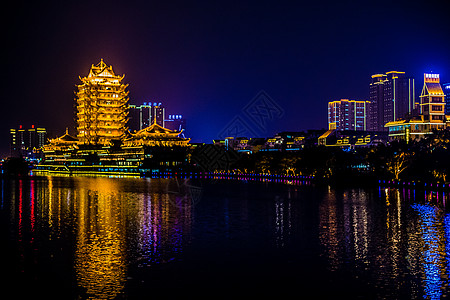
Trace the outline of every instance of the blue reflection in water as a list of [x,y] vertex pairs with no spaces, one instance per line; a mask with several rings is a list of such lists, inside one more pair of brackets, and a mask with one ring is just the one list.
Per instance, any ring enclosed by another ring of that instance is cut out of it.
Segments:
[[[445,218],[444,219],[445,240],[445,247],[447,262],[447,275],[450,279],[450,214],[446,214]],[[450,283],[449,279],[448,279],[447,278],[447,282],[448,286]]]
[[444,267],[442,254],[439,248],[442,241],[440,236],[439,227],[443,225],[440,223],[438,214],[439,210],[437,207],[419,204],[415,204],[411,206],[418,212],[421,219],[420,225],[422,230],[422,238],[424,243],[423,248],[423,254],[424,282],[424,287],[425,297],[429,299],[440,299],[442,294],[441,289],[441,285],[442,283],[440,274],[441,272],[441,266]]

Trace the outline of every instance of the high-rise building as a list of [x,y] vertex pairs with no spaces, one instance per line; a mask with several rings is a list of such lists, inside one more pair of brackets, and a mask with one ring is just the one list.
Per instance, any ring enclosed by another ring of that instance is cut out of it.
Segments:
[[35,127],[33,124],[30,129],[25,129],[21,124],[18,129],[14,128],[10,129],[10,156],[20,156],[29,157],[33,156],[32,153],[38,152],[41,147],[47,142],[47,132],[45,128]]
[[150,103],[144,102],[144,105],[129,105],[129,120],[128,125],[131,132],[138,131],[143,129],[149,126],[155,122],[159,125],[165,127],[165,107],[160,103]]
[[405,120],[392,121],[386,124],[386,126],[389,130],[389,137],[391,140],[396,139],[401,139],[407,142],[411,140],[419,140],[436,130],[441,130],[447,128],[448,124],[444,110],[445,103],[444,99],[445,95],[440,84],[439,74],[424,74],[424,83],[420,98],[420,115],[415,115]]
[[370,92],[369,99],[371,103],[369,109],[369,129],[372,131],[384,131],[384,85],[387,80],[387,76],[384,74],[376,74],[372,76],[372,81],[370,84]]
[[406,76],[405,72],[391,71],[384,74],[378,74],[372,75],[372,80],[370,84],[370,97],[371,107],[370,105],[369,129],[373,131],[386,131],[384,125],[389,122],[404,118],[408,115],[412,113],[415,107],[415,92],[414,79]]
[[152,112],[152,124],[155,123],[163,127],[165,127],[165,107],[160,103],[153,103]]
[[10,156],[12,157],[17,156],[19,152],[18,153],[19,148],[18,135],[17,129],[10,129]]
[[131,132],[138,131],[143,129],[151,125],[152,108],[151,103],[148,103],[148,105],[145,101],[144,104],[139,106],[135,105],[129,105],[129,117],[128,126]]
[[330,129],[345,130],[368,130],[368,123],[369,101],[361,101],[342,99],[341,100],[329,102],[328,105],[328,123]]
[[424,85],[421,93],[420,100],[420,109],[421,113],[426,121],[432,123],[443,123],[445,120],[445,95],[440,84],[439,74],[430,74],[424,73]]
[[450,83],[444,83],[446,84],[442,84],[444,95],[445,93],[445,113],[446,115],[450,115]]
[[126,89],[128,85],[122,83],[124,76],[116,76],[111,66],[107,66],[102,60],[96,65],[92,65],[87,77],[80,78],[82,84],[77,86],[78,90],[76,94],[77,114],[77,136],[80,143],[83,144],[103,145],[107,144],[112,140],[117,140],[123,137],[127,129],[126,125],[128,118],[127,104],[129,99]]

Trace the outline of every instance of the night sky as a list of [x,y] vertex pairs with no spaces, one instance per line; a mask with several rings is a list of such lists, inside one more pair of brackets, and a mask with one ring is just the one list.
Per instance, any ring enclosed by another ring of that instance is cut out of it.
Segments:
[[[2,112],[0,120],[0,153],[5,156],[9,150],[9,128],[34,125],[46,127],[55,134],[63,134],[66,126],[74,133],[74,92],[80,76],[86,76],[92,63],[99,63],[101,57],[113,67],[116,74],[125,74],[124,82],[129,83],[130,103],[163,102],[169,114],[181,114],[187,118],[187,135],[195,142],[208,142],[217,137],[231,121],[238,117],[259,135],[267,137],[281,131],[297,131],[326,128],[327,101],[344,98],[368,100],[370,75],[394,70],[403,71],[415,78],[418,93],[423,83],[423,73],[431,71],[441,74],[441,81],[450,83],[450,15],[446,1],[397,2],[383,1],[312,1],[291,3],[278,1],[175,2],[169,1],[153,2],[107,1],[103,2],[61,1],[56,2],[34,1],[30,3],[14,1],[2,9],[3,48],[7,50],[2,59]],[[262,128],[252,123],[244,113],[244,109],[262,90],[280,110],[281,114],[267,121]]]

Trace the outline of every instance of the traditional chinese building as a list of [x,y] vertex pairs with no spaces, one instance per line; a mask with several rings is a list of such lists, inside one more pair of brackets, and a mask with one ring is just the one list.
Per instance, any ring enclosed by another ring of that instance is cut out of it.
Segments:
[[60,137],[50,140],[43,148],[44,157],[41,163],[32,171],[36,174],[55,174],[93,176],[103,175],[132,176],[144,176],[149,173],[154,173],[178,170],[184,166],[187,161],[186,157],[190,139],[180,137],[181,131],[167,129],[157,123],[156,117],[153,124],[134,133],[130,133],[127,128],[128,114],[127,107],[128,97],[127,84],[122,83],[124,76],[116,76],[111,66],[107,66],[102,60],[96,65],[92,65],[87,77],[80,78],[82,84],[77,86],[76,98],[77,110],[77,136],[71,136],[68,131]]
[[172,130],[165,128],[155,122],[151,125],[133,134],[128,138],[124,139],[123,144],[124,147],[141,147],[145,146],[156,147],[154,146],[163,147],[172,147],[176,146],[183,147],[187,147],[190,140],[191,139],[179,137],[181,131]]
[[77,86],[78,90],[76,93],[77,121],[78,141],[83,144],[102,145],[106,145],[112,140],[119,140],[125,137],[127,129],[126,125],[128,120],[127,104],[129,99],[126,89],[128,85],[122,83],[124,76],[115,75],[112,66],[109,66],[101,60],[97,65],[92,65],[90,70],[88,76],[79,79],[83,83]]
[[444,99],[445,95],[440,84],[439,74],[432,74],[424,73],[424,83],[421,94],[420,112],[420,116],[413,116],[391,122],[386,123],[385,126],[389,131],[389,140],[400,139],[408,141],[412,140],[419,140],[428,134],[432,134],[434,130],[439,130],[447,128],[450,123],[448,121],[444,111],[445,103]]
[[65,134],[60,137],[52,139],[49,139],[48,143],[42,147],[44,153],[48,153],[54,151],[66,151],[70,149],[74,149],[77,148],[78,144],[78,139],[75,137],[70,135],[67,127],[66,130]]

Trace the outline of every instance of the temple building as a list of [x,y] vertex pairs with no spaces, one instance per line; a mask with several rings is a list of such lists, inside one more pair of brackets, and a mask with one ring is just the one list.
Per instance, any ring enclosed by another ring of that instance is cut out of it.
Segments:
[[48,143],[42,147],[42,148],[45,154],[46,153],[57,151],[65,151],[73,149],[78,148],[78,141],[77,137],[71,136],[68,131],[67,127],[66,130],[65,134],[57,138],[51,139],[49,139]]
[[97,65],[92,65],[87,77],[80,78],[82,84],[77,86],[76,98],[77,110],[77,136],[70,135],[67,128],[65,134],[60,137],[49,140],[47,144],[42,147],[44,157],[39,165],[32,172],[36,174],[43,175],[54,174],[92,176],[142,176],[169,171],[180,170],[186,165],[190,139],[181,137],[182,130],[173,130],[165,128],[158,123],[158,119],[154,118],[151,125],[133,133],[129,132],[127,127],[128,117],[128,97],[127,84],[122,83],[124,76],[116,76],[112,68],[101,60]]
[[123,144],[124,147],[148,146],[153,147],[157,146],[160,147],[172,147],[174,146],[187,147],[190,139],[184,138],[179,137],[181,131],[172,130],[165,128],[155,122],[151,125],[133,134],[128,138],[124,139]]
[[123,138],[127,130],[126,124],[128,120],[127,116],[128,92],[126,89],[128,85],[122,83],[124,76],[116,76],[111,66],[107,66],[102,60],[96,65],[92,65],[87,77],[80,78],[82,84],[77,86],[78,90],[76,94],[77,118],[77,129],[79,142],[83,144],[96,145],[106,145],[112,140],[119,140]]

